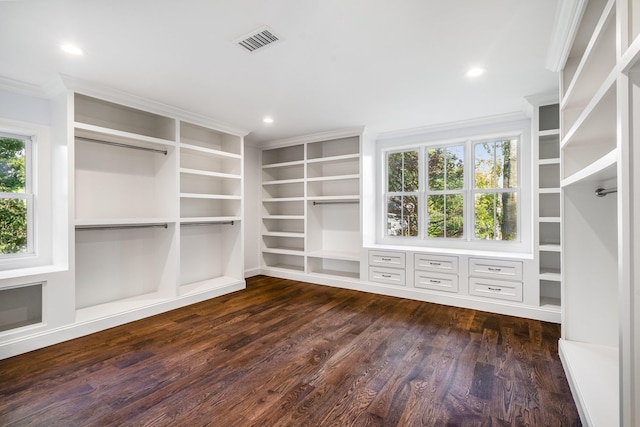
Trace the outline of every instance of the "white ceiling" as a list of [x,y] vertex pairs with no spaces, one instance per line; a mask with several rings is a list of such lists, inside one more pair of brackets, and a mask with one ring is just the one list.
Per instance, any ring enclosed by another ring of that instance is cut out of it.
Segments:
[[[24,0],[0,2],[0,76],[35,85],[46,85],[60,73],[95,82],[204,115],[251,132],[247,139],[253,143],[310,133],[364,125],[375,132],[384,132],[521,111],[524,96],[557,91],[558,76],[544,68],[558,0],[95,0]],[[283,41],[251,54],[234,44],[234,40],[264,25],[270,26]],[[73,58],[61,52],[58,45],[70,41],[79,44],[86,54]],[[486,74],[472,81],[463,74],[474,64],[487,68]],[[268,126],[261,121],[264,116],[273,116],[275,123]]]

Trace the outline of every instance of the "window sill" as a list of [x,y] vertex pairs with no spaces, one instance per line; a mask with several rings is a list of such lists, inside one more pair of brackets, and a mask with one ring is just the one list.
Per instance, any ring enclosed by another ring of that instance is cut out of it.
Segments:
[[[0,280],[11,279],[17,278],[34,276],[53,273],[61,272],[69,270],[67,265],[46,265],[44,266],[40,266],[21,268],[12,269],[8,270],[0,271]],[[0,288],[2,287],[0,284]]]
[[402,245],[380,244],[373,244],[369,245],[365,245],[363,249],[385,250],[389,250],[420,253],[429,253],[453,255],[460,255],[484,257],[492,257],[525,260],[533,259],[534,257],[532,252],[519,252],[504,250],[469,249],[451,248],[428,246]]

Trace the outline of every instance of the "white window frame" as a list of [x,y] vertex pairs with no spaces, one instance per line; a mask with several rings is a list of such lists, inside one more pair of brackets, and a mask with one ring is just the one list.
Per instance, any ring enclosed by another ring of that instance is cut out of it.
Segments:
[[[532,167],[530,124],[529,119],[519,119],[501,123],[489,121],[487,125],[453,128],[431,133],[402,133],[399,137],[385,136],[377,141],[375,151],[377,176],[376,183],[378,187],[377,194],[381,195],[377,204],[375,244],[392,247],[440,249],[444,252],[459,253],[495,253],[531,255],[533,250]],[[518,187],[514,190],[518,191],[518,239],[511,241],[475,239],[474,192],[474,143],[518,138]],[[463,238],[427,238],[426,217],[426,183],[426,149],[434,147],[456,146],[465,145],[465,189],[464,201],[465,229]],[[420,207],[419,216],[420,231],[417,237],[393,236],[387,235],[387,173],[386,154],[392,152],[407,151],[420,149],[420,187],[419,199]]]
[[11,133],[0,130],[0,137],[16,139],[24,141],[25,147],[25,193],[14,193],[0,192],[0,199],[16,199],[25,200],[27,205],[27,245],[26,252],[11,254],[0,254],[0,260],[29,256],[34,256],[36,252],[35,245],[35,231],[36,227],[35,200],[33,176],[34,163],[33,148],[35,135],[27,135],[19,133]]

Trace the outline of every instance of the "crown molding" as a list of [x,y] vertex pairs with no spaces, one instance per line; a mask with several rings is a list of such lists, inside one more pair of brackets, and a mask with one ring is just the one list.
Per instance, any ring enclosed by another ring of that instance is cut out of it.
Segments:
[[575,37],[588,0],[560,0],[556,9],[556,13],[555,20],[545,66],[548,69],[554,72],[558,72],[563,69]]
[[23,95],[30,96],[41,97],[39,98],[47,97],[47,93],[42,86],[17,80],[4,76],[0,76],[0,90],[2,90]]
[[330,131],[316,133],[299,136],[264,142],[259,145],[260,148],[273,148],[311,142],[325,141],[356,136],[362,136],[365,130],[364,126],[346,128]]

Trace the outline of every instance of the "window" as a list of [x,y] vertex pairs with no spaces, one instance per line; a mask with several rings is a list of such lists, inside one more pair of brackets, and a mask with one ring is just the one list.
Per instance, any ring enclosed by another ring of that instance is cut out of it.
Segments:
[[481,247],[487,241],[522,242],[520,205],[522,188],[519,179],[519,155],[521,135],[495,138],[471,139],[457,142],[417,144],[401,151],[383,151],[386,160],[385,193],[386,242],[394,242],[393,238],[421,239],[427,244],[451,246],[474,243],[475,247]]
[[33,198],[31,176],[31,138],[18,135],[0,134],[0,259],[20,254],[33,253]]

